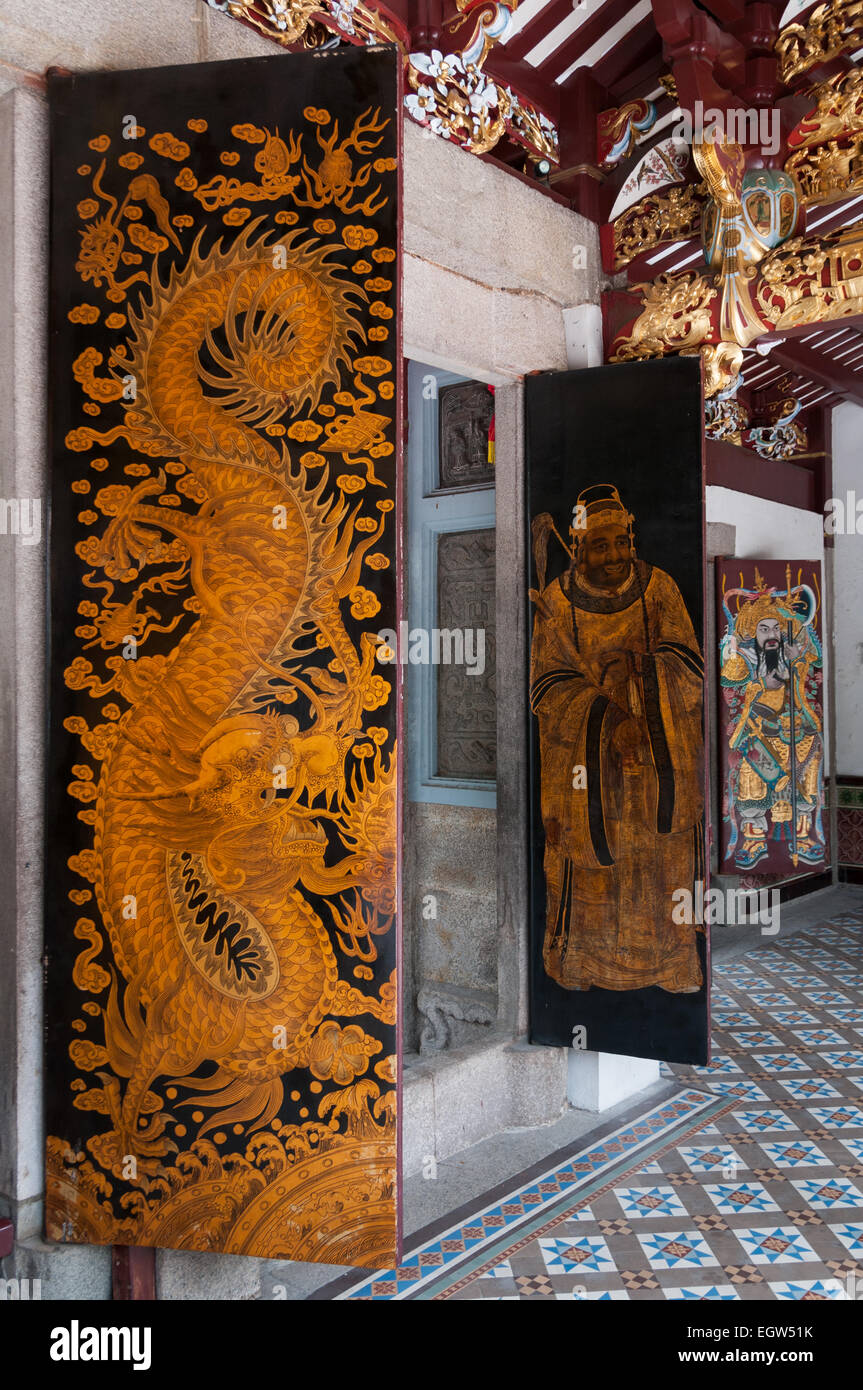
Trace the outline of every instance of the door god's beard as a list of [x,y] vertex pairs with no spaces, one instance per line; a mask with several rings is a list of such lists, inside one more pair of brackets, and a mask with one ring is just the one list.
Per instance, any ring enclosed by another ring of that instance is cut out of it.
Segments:
[[756,642],[756,648],[758,656],[758,676],[763,677],[769,675],[774,675],[782,679],[787,678],[788,668],[784,654],[784,641],[780,640],[778,647],[766,648]]

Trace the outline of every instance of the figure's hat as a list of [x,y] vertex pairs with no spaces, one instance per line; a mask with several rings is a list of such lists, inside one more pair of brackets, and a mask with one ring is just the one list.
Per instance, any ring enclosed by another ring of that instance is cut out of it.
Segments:
[[[759,622],[773,620],[783,622],[793,616],[780,601],[783,596],[781,592],[768,585],[756,566],[755,575],[755,591],[747,594],[748,601],[744,604],[738,596],[738,612],[735,627],[737,634],[744,639],[753,639]],[[796,590],[791,590],[787,596],[789,600]]]
[[620,498],[617,488],[611,484],[595,484],[582,490],[577,499],[577,506],[584,508],[585,529],[602,524],[619,521],[631,526],[634,519],[624,506]]
[[753,638],[758,624],[762,621],[774,620],[782,622],[786,615],[772,591],[760,593],[745,604],[740,605],[735,627],[738,636],[747,639]]

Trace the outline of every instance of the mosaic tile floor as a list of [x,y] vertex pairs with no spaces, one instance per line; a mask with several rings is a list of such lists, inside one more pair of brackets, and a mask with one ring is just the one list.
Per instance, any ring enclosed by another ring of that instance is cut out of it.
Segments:
[[663,1068],[680,1088],[673,1096],[501,1196],[496,1195],[408,1254],[400,1268],[351,1282],[334,1296],[351,1299],[543,1299],[585,1300],[726,1299],[845,1299],[850,1275],[863,1281],[863,911],[840,914],[782,941],[777,938],[714,970],[713,1020],[714,1059],[708,1067]]

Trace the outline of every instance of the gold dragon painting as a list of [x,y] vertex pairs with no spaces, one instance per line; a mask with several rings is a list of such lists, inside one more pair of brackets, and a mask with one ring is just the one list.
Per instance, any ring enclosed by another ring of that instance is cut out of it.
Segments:
[[395,625],[398,273],[396,72],[389,54],[353,52],[334,61],[291,57],[53,83],[54,189],[53,336],[53,667],[46,959],[48,1014],[47,1232],[52,1239],[179,1248],[378,1267],[397,1255],[397,690],[378,658],[378,630]]

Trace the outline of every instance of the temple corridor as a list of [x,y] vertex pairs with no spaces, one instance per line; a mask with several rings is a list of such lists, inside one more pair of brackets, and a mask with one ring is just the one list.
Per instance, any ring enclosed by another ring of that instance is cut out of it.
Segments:
[[743,952],[716,932],[712,1001],[715,1050],[709,1067],[665,1067],[665,1090],[542,1161],[460,1209],[457,1218],[407,1239],[409,1254],[398,1270],[359,1280],[354,1273],[313,1296],[382,1299],[716,1299],[855,1299],[863,1242],[863,890],[848,886],[787,910],[791,924]]

